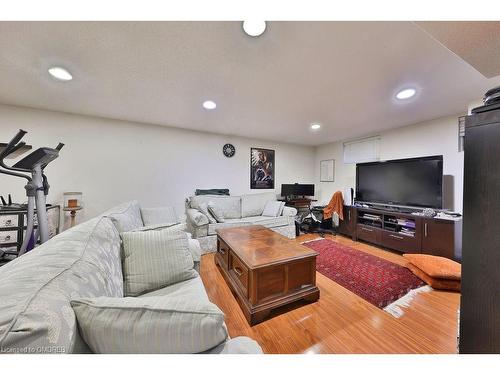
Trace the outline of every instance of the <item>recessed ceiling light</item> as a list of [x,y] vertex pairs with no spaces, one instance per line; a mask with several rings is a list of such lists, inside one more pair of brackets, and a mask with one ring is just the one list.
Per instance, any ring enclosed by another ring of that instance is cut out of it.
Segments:
[[206,100],[208,101],[204,101],[202,105],[203,105],[204,108],[208,110],[212,110],[216,108],[216,106],[217,106],[215,102],[211,100]]
[[55,66],[48,69],[49,74],[54,78],[61,81],[69,81],[73,79],[73,77],[69,71],[64,68],[56,66]]
[[313,123],[315,124],[311,124],[311,126],[310,126],[312,130],[319,130],[321,127],[321,125],[317,123]]
[[247,35],[254,37],[256,37],[262,35],[266,29],[266,22],[264,21],[260,21],[250,20],[248,21],[243,21],[243,29]]
[[408,88],[400,91],[396,94],[396,98],[400,100],[403,100],[408,99],[412,97],[416,94],[416,90],[413,88]]

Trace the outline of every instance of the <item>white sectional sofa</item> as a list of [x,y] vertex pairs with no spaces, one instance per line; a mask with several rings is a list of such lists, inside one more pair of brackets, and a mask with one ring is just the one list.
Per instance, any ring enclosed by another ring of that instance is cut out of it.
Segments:
[[[282,215],[277,217],[262,216],[263,211],[265,206],[268,201],[277,201],[276,194],[272,192],[252,194],[237,196],[215,195],[206,195],[192,196],[186,200],[186,219],[187,229],[192,235],[192,237],[198,240],[202,249],[202,253],[215,252],[217,244],[216,237],[216,230],[222,228],[235,227],[247,225],[262,225],[290,238],[295,238],[295,218],[297,214],[297,209],[290,207],[284,207]],[[209,219],[204,213],[200,211],[200,205],[204,203],[214,203],[223,213],[225,222],[210,223]]]
[[[114,208],[102,215],[63,232],[39,247],[0,268],[0,353],[86,353],[91,352],[80,334],[76,317],[71,305],[72,300],[84,298],[105,297],[123,298],[124,294],[120,232],[135,230],[144,226],[143,216],[137,202],[129,202]],[[138,297],[166,296],[203,302],[209,300],[201,278],[198,274],[196,277],[152,291]],[[239,337],[231,339],[226,334],[226,339],[219,343],[214,347],[206,348],[205,353],[263,353],[256,342],[246,337]],[[199,262],[199,250],[194,246],[189,246],[194,260]],[[200,331],[200,343],[203,338],[204,333]],[[173,333],[164,331],[165,336]],[[195,241],[191,241],[191,245],[197,245]]]

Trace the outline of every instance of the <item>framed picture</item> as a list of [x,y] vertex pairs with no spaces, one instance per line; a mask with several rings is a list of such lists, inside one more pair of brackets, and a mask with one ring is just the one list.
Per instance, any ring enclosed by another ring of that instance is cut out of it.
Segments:
[[275,173],[275,151],[261,148],[251,148],[250,159],[250,189],[274,189]]
[[334,182],[335,159],[330,159],[328,160],[321,160],[320,163],[320,182]]

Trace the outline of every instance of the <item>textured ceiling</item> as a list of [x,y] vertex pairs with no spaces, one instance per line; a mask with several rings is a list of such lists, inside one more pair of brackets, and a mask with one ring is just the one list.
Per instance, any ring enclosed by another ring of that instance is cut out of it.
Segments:
[[[412,22],[270,22],[263,37],[251,38],[243,33],[238,22],[0,22],[0,103],[24,106],[227,134],[313,145],[375,133],[379,131],[465,111],[469,102],[482,96],[487,89],[500,84],[500,77],[488,79]],[[47,68],[52,65],[66,66],[76,78],[68,83],[56,82],[47,75]],[[406,86],[414,86],[419,90],[416,97],[404,103],[394,100],[395,91]],[[207,112],[200,105],[207,98],[217,102],[217,110]],[[312,132],[309,128],[310,122],[321,122],[321,131]]]
[[490,78],[500,75],[500,22],[476,22],[472,21],[466,22],[418,22],[416,23],[445,46],[482,73],[485,77]]

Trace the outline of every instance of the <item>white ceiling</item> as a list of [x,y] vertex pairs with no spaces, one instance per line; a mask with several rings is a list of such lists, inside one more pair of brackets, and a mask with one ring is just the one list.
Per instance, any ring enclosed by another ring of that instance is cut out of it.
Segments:
[[[0,22],[0,103],[31,107],[227,134],[313,145],[357,137],[434,118],[464,112],[469,102],[482,96],[487,89],[500,84],[500,77],[488,79],[412,22],[270,22],[264,35],[253,39],[243,33],[238,22]],[[52,65],[66,66],[76,79],[67,83],[56,82],[47,75],[47,68]],[[397,102],[394,98],[395,91],[408,86],[416,86],[419,95],[407,102]],[[205,111],[200,104],[208,98],[217,102],[217,110]],[[321,122],[321,131],[312,132],[309,127],[310,122]]]
[[490,78],[500,75],[500,22],[484,21],[479,22],[475,21],[459,21],[435,22],[426,21],[416,23],[425,30],[445,46],[466,61],[484,75],[485,77]]

